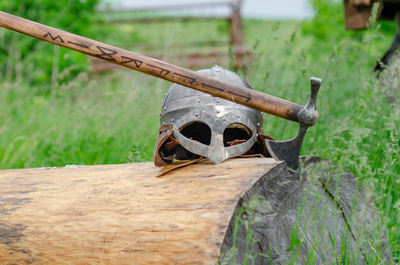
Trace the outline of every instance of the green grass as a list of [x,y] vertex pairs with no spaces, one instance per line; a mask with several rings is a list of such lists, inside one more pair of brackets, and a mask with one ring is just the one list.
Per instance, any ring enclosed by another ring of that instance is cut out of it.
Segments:
[[[374,27],[362,33],[345,32],[341,23],[325,29],[333,34],[317,36],[309,33],[307,24],[296,21],[272,21],[246,20],[244,27],[247,44],[256,55],[255,60],[238,71],[258,90],[304,105],[309,95],[309,77],[314,76],[324,78],[318,100],[319,122],[309,130],[303,145],[302,154],[321,156],[354,173],[373,191],[373,198],[385,226],[394,257],[399,261],[400,251],[400,229],[399,225],[400,201],[400,130],[399,89],[392,91],[387,83],[394,78],[388,77],[378,80],[372,70],[374,62],[391,42],[390,27]],[[28,83],[29,78],[22,76],[16,80],[4,78],[0,80],[0,169],[51,166],[64,166],[68,164],[100,164],[151,161],[159,123],[159,113],[164,94],[171,84],[131,71],[121,71],[103,75],[93,75],[83,72],[73,80],[33,86]],[[172,44],[189,40],[216,39],[227,39],[225,23],[209,21],[197,23],[174,23],[115,28],[110,27],[95,39],[117,45],[125,45],[129,35],[139,43],[158,42],[167,59],[169,51],[180,51]],[[278,139],[289,139],[297,134],[298,125],[265,114],[265,132]],[[388,93],[398,101],[393,104],[388,103]],[[9,67],[26,67],[17,61]],[[62,54],[73,54],[74,52],[62,49]],[[28,37],[19,36],[21,41]]]

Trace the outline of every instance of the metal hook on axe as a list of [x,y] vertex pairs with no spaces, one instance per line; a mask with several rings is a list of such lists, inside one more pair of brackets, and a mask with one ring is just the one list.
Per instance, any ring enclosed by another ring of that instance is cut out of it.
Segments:
[[309,102],[305,107],[291,102],[244,87],[221,81],[211,77],[149,57],[77,35],[3,12],[0,11],[0,26],[12,30],[58,45],[84,53],[104,60],[119,65],[198,90],[212,95],[213,96],[223,98],[282,118],[300,123],[300,129],[298,135],[294,139],[282,142],[267,140],[266,144],[268,149],[275,159],[286,161],[288,167],[295,171],[299,168],[299,156],[302,141],[308,128],[316,123],[319,114],[315,111],[317,94],[321,83],[321,79],[315,78],[311,78],[311,94]]

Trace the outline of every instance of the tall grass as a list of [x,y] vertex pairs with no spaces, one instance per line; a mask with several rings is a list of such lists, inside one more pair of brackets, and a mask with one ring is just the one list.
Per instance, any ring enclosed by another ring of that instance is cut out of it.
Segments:
[[[324,79],[318,100],[319,121],[308,133],[303,144],[302,154],[324,157],[349,170],[360,178],[365,186],[373,190],[373,198],[385,227],[393,255],[398,262],[400,254],[400,179],[400,111],[398,105],[399,93],[397,71],[377,77],[371,70],[375,61],[391,41],[390,26],[381,28],[379,24],[362,33],[344,32],[342,21],[329,21],[324,34],[312,35],[312,28],[323,22],[272,21],[246,20],[244,26],[247,44],[256,56],[253,62],[238,70],[257,90],[302,104],[306,103],[309,92],[309,78],[314,75]],[[63,166],[67,164],[99,164],[150,161],[159,125],[159,115],[162,99],[170,84],[130,71],[122,71],[104,75],[94,75],[83,72],[75,79],[61,83],[56,80],[50,85],[30,85],[28,75],[15,80],[0,80],[0,169],[49,166]],[[174,42],[194,38],[218,37],[225,28],[224,24],[211,21],[199,23],[171,23],[154,26],[111,28],[112,32],[109,36],[117,36],[118,30],[125,36],[130,32],[143,42],[157,40],[165,52],[174,50]],[[265,132],[278,139],[287,139],[296,135],[299,125],[266,115],[264,128]],[[96,39],[120,46],[117,37],[107,39],[105,32]],[[61,54],[54,49],[54,56]],[[62,50],[62,54],[74,53]],[[51,63],[64,59],[60,57]]]

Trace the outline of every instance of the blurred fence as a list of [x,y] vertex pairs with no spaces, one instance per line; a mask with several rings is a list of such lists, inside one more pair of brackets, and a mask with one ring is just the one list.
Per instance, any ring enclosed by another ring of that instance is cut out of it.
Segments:
[[[227,25],[226,36],[216,39],[206,38],[185,40],[184,42],[178,42],[170,44],[176,49],[173,51],[168,51],[168,58],[170,62],[184,67],[199,68],[208,67],[216,64],[227,66],[232,63],[234,67],[239,67],[245,61],[251,58],[248,48],[243,43],[243,36],[241,11],[243,0],[226,0],[224,1],[201,2],[178,4],[151,5],[123,6],[111,6],[99,9],[99,13],[108,14],[103,20],[102,23],[118,25],[137,25],[153,23],[187,22],[204,21],[226,21]],[[124,46],[135,51],[143,51],[147,55],[159,59],[165,59],[160,43],[155,42],[146,44],[126,43]],[[95,59],[92,59],[92,71],[97,73],[111,71],[121,67],[116,65]],[[190,46],[191,50],[183,49]]]

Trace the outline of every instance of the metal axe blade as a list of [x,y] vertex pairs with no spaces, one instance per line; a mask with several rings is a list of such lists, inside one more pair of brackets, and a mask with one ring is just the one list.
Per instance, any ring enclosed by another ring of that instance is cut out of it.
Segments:
[[293,171],[298,171],[300,167],[299,162],[299,157],[302,144],[304,138],[307,131],[309,127],[313,125],[317,119],[318,114],[316,111],[316,103],[318,92],[322,82],[322,79],[314,77],[310,78],[311,87],[311,91],[310,96],[308,102],[304,108],[299,112],[298,117],[300,124],[299,132],[296,137],[290,140],[284,141],[266,140],[266,145],[268,150],[274,159],[278,160],[285,161],[288,167]]

